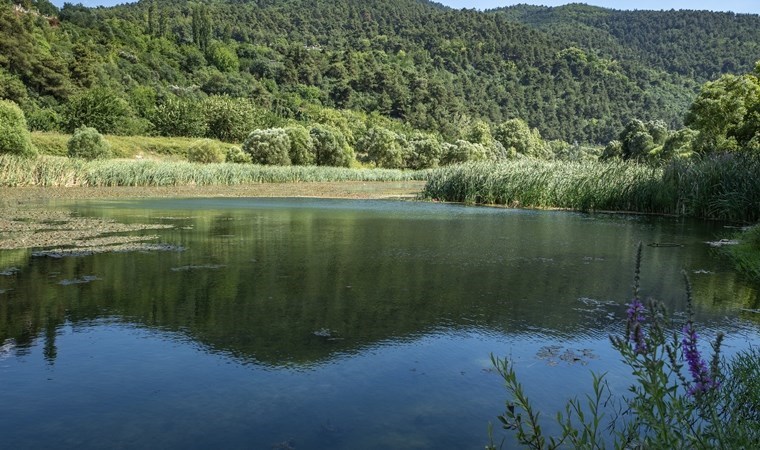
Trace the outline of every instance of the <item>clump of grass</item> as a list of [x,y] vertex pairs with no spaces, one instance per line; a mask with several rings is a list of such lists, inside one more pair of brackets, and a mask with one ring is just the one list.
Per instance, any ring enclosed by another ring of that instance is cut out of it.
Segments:
[[723,247],[738,268],[749,277],[760,283],[760,223],[743,231],[736,237],[740,244],[725,246]]
[[498,163],[471,163],[435,169],[431,172],[423,194],[424,198],[470,203],[502,204],[512,206],[566,208],[584,211],[606,210],[683,215],[702,218],[738,221],[758,221],[760,215],[760,158],[743,155],[729,154],[699,158],[689,161],[676,160],[663,169],[625,161],[595,162],[546,161],[526,158]]
[[193,185],[231,185],[256,183],[339,181],[398,181],[423,180],[428,172],[381,169],[358,169],[312,166],[289,166],[285,167],[227,163],[213,164],[199,164],[181,161],[128,160],[120,159],[87,161],[51,156],[26,159],[9,155],[0,155],[0,186],[14,187],[19,186],[170,186]]
[[499,163],[470,163],[433,170],[423,193],[423,197],[458,202],[500,204],[512,206],[569,208],[579,210],[629,210],[658,212],[661,194],[657,189],[657,182],[660,177],[659,169],[622,162],[564,162],[546,161],[526,158]]
[[728,153],[687,160],[675,160],[665,168],[662,182],[671,189],[677,191],[678,204],[677,208],[681,214],[698,217],[736,221],[757,222],[760,218],[760,157],[744,154]]

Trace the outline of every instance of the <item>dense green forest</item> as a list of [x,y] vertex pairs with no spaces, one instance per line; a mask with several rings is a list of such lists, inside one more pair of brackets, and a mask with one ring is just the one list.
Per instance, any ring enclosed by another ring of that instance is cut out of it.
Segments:
[[[111,8],[90,8],[66,3],[60,10],[45,0],[26,0],[17,8],[8,0],[0,8],[0,95],[21,105],[31,129],[72,131],[84,121],[90,103],[107,102],[118,120],[91,125],[108,134],[167,134],[177,128],[167,115],[183,109],[176,102],[199,102],[213,95],[248,100],[258,113],[252,124],[263,127],[279,125],[289,120],[326,122],[323,117],[337,110],[355,111],[363,118],[392,119],[386,126],[432,132],[451,142],[466,139],[480,119],[494,126],[512,118],[523,119],[546,139],[602,144],[616,138],[631,119],[661,120],[670,128],[679,128],[701,84],[726,73],[747,73],[760,57],[760,16],[688,11],[615,11],[582,5],[552,8],[521,6],[492,11],[456,10],[420,0],[323,1],[319,0],[264,0],[192,2],[147,0]],[[184,119],[183,135],[205,134]]]

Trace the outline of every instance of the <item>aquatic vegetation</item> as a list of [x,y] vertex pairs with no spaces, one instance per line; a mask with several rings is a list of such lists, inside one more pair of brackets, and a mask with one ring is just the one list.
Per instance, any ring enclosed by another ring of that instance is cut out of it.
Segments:
[[675,160],[663,168],[622,161],[548,161],[526,158],[497,163],[471,163],[441,168],[432,171],[422,195],[427,199],[472,203],[497,204],[512,206],[566,208],[584,211],[603,210],[685,215],[694,217],[740,221],[755,221],[760,219],[760,179],[756,175],[760,170],[760,158],[736,154],[722,154],[684,160]]
[[[605,375],[592,374],[593,392],[583,401],[576,397],[567,401],[564,411],[555,415],[562,432],[556,436],[547,436],[542,427],[540,413],[531,402],[517,376],[514,365],[510,360],[491,356],[493,365],[505,381],[509,397],[504,414],[498,417],[504,429],[513,430],[518,443],[533,449],[552,449],[564,446],[575,448],[672,448],[751,448],[760,438],[760,377],[760,353],[754,348],[740,353],[728,362],[720,360],[720,349],[723,335],[719,333],[712,345],[713,354],[709,366],[699,346],[699,338],[693,320],[691,285],[686,277],[687,319],[680,332],[668,318],[664,306],[652,300],[645,307],[639,297],[639,282],[641,251],[640,244],[636,261],[633,298],[628,305],[625,331],[622,336],[610,336],[611,343],[633,375],[633,381],[626,395],[614,395],[605,379]],[[493,430],[489,429],[491,439],[487,449],[495,449]]]
[[746,229],[735,236],[736,239],[731,241],[736,245],[729,245],[721,246],[733,261],[739,270],[753,280],[760,281],[760,225],[756,225]]

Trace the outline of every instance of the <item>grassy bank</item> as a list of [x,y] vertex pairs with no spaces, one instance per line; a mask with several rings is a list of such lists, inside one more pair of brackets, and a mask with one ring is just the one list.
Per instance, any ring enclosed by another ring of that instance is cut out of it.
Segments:
[[[151,159],[185,159],[189,147],[198,140],[197,138],[132,136],[123,136],[108,135],[104,136],[115,156],[119,158],[132,158],[139,156]],[[67,144],[72,135],[52,132],[31,132],[32,142],[42,155],[61,156],[66,156],[68,152]]]
[[428,172],[418,172],[383,169],[357,169],[309,166],[264,166],[248,164],[199,164],[177,161],[125,160],[116,159],[87,161],[54,156],[40,156],[36,158],[26,159],[8,155],[0,155],[0,186],[9,187],[34,186],[54,187],[77,186],[107,187],[120,186],[187,186],[234,185],[256,183],[353,181],[400,181],[423,180]]
[[668,214],[743,222],[756,222],[760,217],[760,159],[730,155],[723,155],[691,161],[674,163],[664,168],[658,168],[625,162],[561,162],[521,159],[498,164],[476,163],[438,169],[430,173],[423,197],[447,201],[508,205],[513,206],[566,208],[583,211],[604,210]]
[[757,282],[760,282],[760,223],[743,231],[736,237],[740,244],[735,245],[725,246],[724,248],[726,252],[733,261],[737,268],[744,273],[750,278]]

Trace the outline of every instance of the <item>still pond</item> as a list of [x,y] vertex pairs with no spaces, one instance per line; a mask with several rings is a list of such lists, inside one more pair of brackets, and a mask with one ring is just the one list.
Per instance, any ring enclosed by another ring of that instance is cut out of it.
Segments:
[[75,202],[50,205],[81,216],[113,219],[122,223],[150,223],[170,226],[144,232],[158,235],[159,250],[52,257],[0,250],[0,447],[5,448],[76,448],[479,449],[487,442],[487,424],[504,410],[503,380],[491,368],[489,354],[511,357],[531,399],[550,417],[569,396],[589,392],[592,372],[605,372],[614,391],[624,392],[631,377],[609,345],[608,336],[621,331],[631,291],[636,244],[643,241],[642,294],[663,300],[681,321],[685,307],[681,270],[688,272],[694,286],[698,325],[707,339],[724,330],[728,355],[760,341],[759,291],[733,272],[725,258],[705,242],[728,237],[735,231],[721,224],[671,218],[502,209],[412,202],[297,199],[164,199]]

